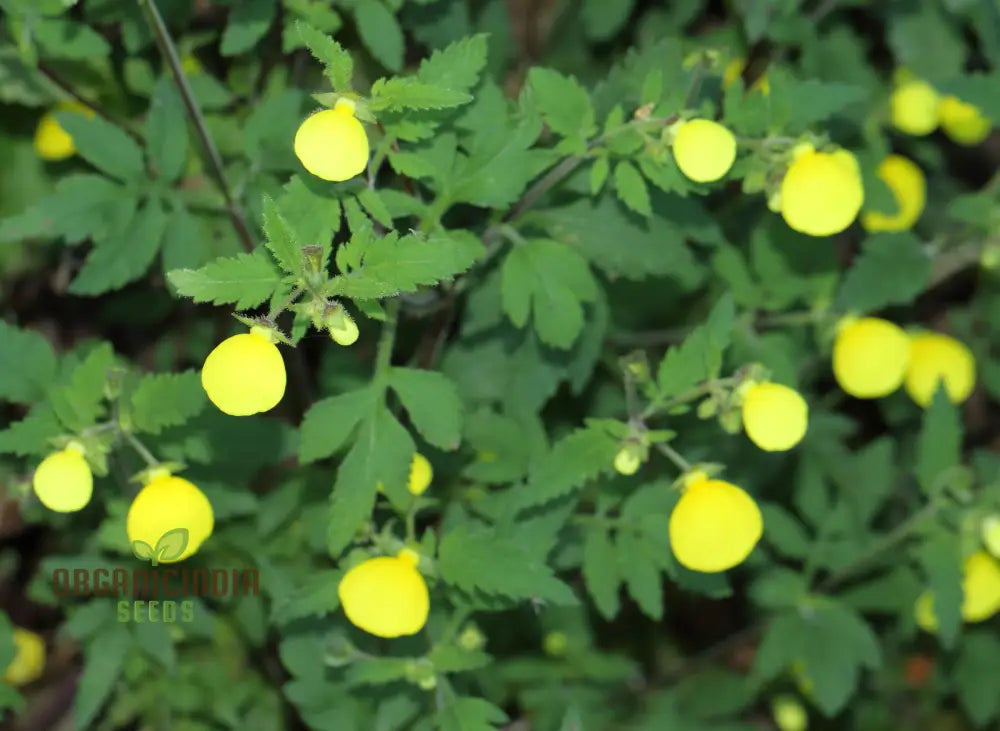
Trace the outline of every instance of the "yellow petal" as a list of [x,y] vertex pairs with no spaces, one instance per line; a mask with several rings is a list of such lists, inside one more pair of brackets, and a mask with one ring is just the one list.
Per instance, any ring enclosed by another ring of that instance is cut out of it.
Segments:
[[735,161],[737,149],[735,136],[726,127],[714,121],[702,119],[696,119],[682,123],[676,132],[673,143],[673,154],[680,170],[688,178],[697,182],[711,182],[721,179],[730,169]]
[[973,391],[976,378],[974,356],[966,346],[952,337],[938,333],[922,333],[911,338],[909,363],[905,379],[905,389],[912,399],[919,405],[925,408],[930,405],[939,382],[943,380],[946,392],[953,403],[963,403]]
[[615,470],[623,475],[632,475],[636,473],[641,465],[641,461],[640,456],[635,449],[625,446],[616,454],[613,462]]
[[703,479],[689,482],[669,519],[669,533],[672,550],[679,563],[692,570],[708,573],[720,572],[736,566],[747,558],[762,536],[763,520],[757,504],[745,491],[730,483],[721,480]]
[[42,675],[45,665],[45,644],[43,638],[35,633],[17,626],[13,630],[13,637],[16,653],[14,658],[4,671],[4,682],[17,686],[25,685],[36,680]]
[[156,478],[147,483],[133,501],[129,509],[126,520],[126,529],[130,546],[140,540],[155,549],[158,542],[167,532],[185,528],[188,532],[188,542],[183,552],[175,558],[161,558],[161,563],[172,563],[184,560],[195,553],[214,530],[214,514],[211,504],[202,491],[189,481],[179,477],[167,475]]
[[370,559],[349,570],[338,585],[338,594],[346,616],[351,623],[370,634],[385,638],[391,638],[412,635],[420,631],[426,623],[429,610],[429,594],[423,577],[408,560],[395,557],[385,556]]
[[867,399],[883,397],[895,391],[903,382],[910,354],[910,340],[905,332],[893,323],[877,318],[865,317],[852,322],[840,328],[835,340],[833,352],[833,371],[838,384],[847,393],[857,398]]
[[79,511],[90,502],[93,491],[93,474],[80,449],[68,448],[49,455],[37,466],[33,480],[33,489],[39,500],[45,507],[56,512],[66,513]]
[[962,616],[966,622],[979,622],[990,618],[1000,610],[1000,562],[984,551],[978,551],[967,557],[964,566]]
[[898,211],[891,215],[875,211],[867,212],[862,216],[862,225],[869,231],[899,231],[911,229],[924,210],[926,199],[926,180],[920,168],[910,160],[900,155],[893,154],[885,158],[879,166],[877,174],[889,187],[896,201]]
[[422,455],[418,453],[414,453],[411,464],[411,468],[408,481],[408,489],[411,494],[416,495],[421,495],[428,489],[433,477],[433,470],[429,461]]
[[859,213],[864,197],[862,184],[857,172],[857,161],[849,152],[841,150],[835,153],[815,152],[805,152],[794,159],[783,177],[780,192],[781,215],[792,229],[811,236],[829,236],[840,232],[847,228]]
[[940,100],[939,111],[940,125],[944,134],[956,143],[965,146],[975,146],[984,141],[989,135],[992,128],[992,122],[982,114],[978,108],[953,96],[947,96]]
[[353,114],[354,105],[345,99],[340,99],[334,109],[324,110],[312,115],[303,122],[297,131],[294,142],[294,150],[302,165],[313,175],[328,181],[345,181],[363,172],[367,165],[369,154],[369,145],[365,129]]
[[224,413],[235,416],[245,416],[268,411],[276,406],[284,395],[286,384],[286,372],[280,351],[268,338],[256,331],[232,336],[220,343],[207,357],[201,373],[202,384],[210,400]]
[[903,83],[895,88],[890,98],[890,112],[893,125],[899,130],[907,134],[918,136],[930,134],[937,127],[939,96],[932,86],[921,80],[915,79]]
[[760,448],[765,451],[784,451],[790,449],[800,442],[806,433],[808,425],[808,405],[799,393],[793,389],[778,383],[762,383],[753,385],[746,393],[742,407],[742,420],[747,436]]

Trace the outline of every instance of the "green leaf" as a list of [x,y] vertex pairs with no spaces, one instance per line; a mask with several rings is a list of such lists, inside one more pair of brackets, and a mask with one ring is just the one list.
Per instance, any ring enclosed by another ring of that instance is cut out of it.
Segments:
[[869,236],[864,242],[862,251],[845,275],[838,295],[839,307],[845,311],[870,312],[892,305],[910,304],[927,286],[931,277],[931,261],[918,238],[907,232],[880,233]]
[[488,594],[523,600],[535,598],[547,600],[559,605],[573,605],[578,602],[571,589],[555,577],[552,570],[541,557],[533,555],[523,548],[516,540],[499,538],[491,531],[476,528],[467,523],[461,523],[445,534],[440,543],[438,560],[441,576],[448,584],[468,593],[479,591]]
[[962,32],[943,11],[938,3],[918,3],[887,15],[888,27],[887,42],[895,58],[895,66],[905,66],[915,74],[934,84],[940,80],[949,78],[962,72],[966,58],[965,43]]
[[924,584],[933,596],[933,610],[937,623],[936,633],[945,649],[950,649],[954,647],[958,639],[963,620],[961,612],[964,597],[962,555],[958,534],[939,528],[929,535],[916,553],[925,579]]
[[22,330],[0,319],[0,399],[4,399],[17,403],[29,403],[35,401],[44,393],[56,371],[56,357],[47,339],[38,332],[31,330]]
[[49,440],[59,435],[63,430],[53,410],[46,404],[36,404],[22,420],[11,423],[6,429],[0,431],[0,453],[15,454],[23,456],[46,454],[53,450]]
[[962,100],[979,108],[983,114],[995,122],[1000,119],[1000,99],[996,93],[997,86],[1000,82],[1000,72],[995,71],[991,73],[980,73],[962,74],[940,85],[942,92],[952,94]]
[[323,246],[325,251],[324,262],[328,262],[331,249],[332,238],[339,231],[342,224],[341,205],[339,199],[323,194],[329,189],[324,189],[320,183],[297,176],[293,176],[289,183],[285,185],[283,194],[278,200],[278,205],[286,220],[295,228],[298,240],[308,245],[317,244]]
[[380,482],[389,495],[391,490],[405,491],[414,450],[413,439],[386,408],[382,407],[362,423],[355,443],[339,466],[332,494],[326,545],[332,557],[337,557],[351,543],[356,533],[371,516],[377,494],[377,486]]
[[135,647],[157,662],[162,667],[172,673],[176,666],[177,655],[171,634],[172,625],[165,621],[157,622],[138,622],[131,625]]
[[1000,656],[1000,642],[995,635],[986,631],[975,631],[967,634],[963,640],[959,656],[952,673],[955,688],[961,704],[975,724],[982,726],[996,717],[1000,711],[1000,674],[995,672],[996,658]]
[[406,109],[441,109],[459,106],[473,100],[469,93],[423,83],[412,78],[395,77],[390,79],[379,79],[372,86],[370,107],[372,111],[396,111]]
[[156,562],[165,561],[171,561],[176,559],[183,553],[187,546],[189,541],[189,532],[187,528],[175,528],[164,533],[158,540],[154,550],[154,557]]
[[78,113],[68,112],[57,112],[55,117],[60,126],[73,138],[74,144],[81,157],[102,171],[125,182],[135,182],[145,178],[145,169],[141,149],[131,137],[119,128],[98,116],[88,117]]
[[285,625],[297,619],[313,617],[324,617],[336,611],[340,605],[338,588],[343,575],[343,571],[324,570],[310,573],[292,594],[275,597],[272,613],[272,620],[279,625]]
[[605,41],[611,39],[625,24],[628,19],[635,4],[635,0],[617,0],[613,3],[606,0],[584,0],[582,8],[582,16],[585,32],[588,39],[595,41]]
[[368,387],[328,397],[315,402],[306,413],[300,426],[299,460],[304,464],[329,456],[335,452],[347,441],[357,424],[372,413],[376,403],[375,395]]
[[94,425],[103,411],[104,392],[108,379],[108,372],[113,363],[114,355],[110,344],[105,342],[93,349],[88,355],[73,371],[67,380],[53,386],[49,392],[49,401],[60,421],[67,429],[76,432]]
[[793,79],[781,74],[771,74],[769,80],[771,87],[772,106],[779,110],[775,116],[784,119],[788,129],[796,133],[802,131],[839,113],[851,109],[868,98],[867,89],[850,84],[812,79]]
[[620,608],[619,589],[622,579],[618,562],[618,554],[609,533],[603,529],[595,527],[588,529],[585,536],[583,548],[582,571],[587,590],[600,614],[609,621],[616,616]]
[[593,301],[597,297],[598,285],[585,259],[569,247],[556,241],[545,239],[535,239],[515,247],[506,257],[502,269],[502,299],[504,311],[517,327],[524,327],[532,308],[535,329],[544,343],[558,348],[568,349],[578,337],[584,325],[583,302]]
[[356,197],[358,201],[369,215],[376,221],[384,226],[392,228],[393,223],[392,217],[381,196],[380,192],[369,188],[364,188]]
[[422,437],[430,444],[444,450],[454,450],[458,448],[461,438],[463,406],[455,384],[444,374],[434,371],[397,367],[390,371],[389,384],[399,397],[410,419]]
[[559,440],[547,454],[532,469],[527,485],[520,489],[520,497],[517,503],[522,510],[547,503],[570,494],[579,489],[589,480],[593,479],[603,472],[611,469],[615,455],[620,445],[618,441],[602,428],[589,426],[577,430]]
[[458,91],[467,91],[476,86],[487,59],[487,34],[478,34],[454,42],[442,49],[435,50],[430,56],[421,62],[417,77],[423,83]]
[[168,182],[176,181],[186,169],[188,151],[188,131],[185,108],[176,87],[168,77],[164,76],[157,81],[150,103],[150,108],[146,124],[146,142],[151,162],[157,171],[160,178]]
[[615,190],[620,200],[630,209],[644,216],[648,217],[652,215],[652,209],[648,191],[643,178],[632,164],[622,159],[616,166],[614,172]]
[[276,14],[277,4],[275,0],[243,0],[235,5],[229,16],[228,22],[222,36],[219,51],[223,56],[233,56],[245,53],[253,48],[256,43],[266,34]]
[[454,645],[437,645],[426,655],[438,673],[445,673],[464,672],[478,669],[490,665],[492,661],[491,656],[484,652],[478,651],[470,651]]
[[595,132],[596,128],[594,111],[587,92],[574,78],[565,76],[555,71],[540,67],[533,67],[529,72],[527,81],[535,95],[537,105],[549,127],[556,133],[565,137],[578,137],[587,138]]
[[644,614],[654,620],[661,620],[664,612],[662,583],[659,570],[650,557],[643,543],[630,531],[620,531],[617,536],[618,566],[629,594],[636,602]]
[[658,371],[657,381],[662,397],[675,396],[693,387],[702,381],[716,377],[721,369],[723,354],[730,341],[735,317],[734,301],[731,293],[726,293],[716,304],[704,323],[691,332],[680,345],[671,347],[661,362]]
[[301,275],[304,270],[302,247],[292,227],[282,214],[274,200],[266,195],[263,202],[263,227],[266,238],[265,244],[272,253],[279,265],[289,273],[295,275]]
[[400,237],[395,231],[377,239],[367,231],[355,235],[349,243],[338,250],[337,262],[343,273],[332,280],[326,291],[329,296],[344,296],[357,299],[376,299],[393,296],[403,292],[415,292],[422,286],[428,286],[443,280],[448,280],[468,269],[482,253],[482,243],[469,232],[454,231],[446,233],[435,233],[426,238],[415,234]]
[[962,431],[959,412],[951,401],[940,383],[931,405],[925,410],[917,447],[915,474],[922,489],[929,493],[941,492],[946,486],[941,481],[946,472],[960,463]]
[[35,39],[47,59],[62,59],[78,61],[99,56],[106,56],[110,51],[110,47],[103,37],[88,26],[62,18],[42,18],[35,21],[33,31]]
[[146,375],[141,379],[130,397],[132,423],[139,432],[157,434],[167,427],[180,426],[199,414],[207,403],[205,393],[202,387],[199,372],[192,370],[181,373],[167,373]]
[[331,82],[334,90],[338,92],[346,92],[351,90],[351,81],[353,73],[353,62],[350,55],[332,38],[313,27],[301,21],[296,21],[296,29],[302,41],[316,59],[324,65],[324,72]]
[[781,506],[775,503],[765,503],[761,502],[760,507],[764,523],[764,540],[783,556],[793,558],[805,558],[812,546],[809,537],[800,521]]
[[592,196],[596,196],[602,189],[610,171],[610,165],[608,156],[601,156],[596,159],[590,170],[589,182],[590,192]]
[[144,207],[138,212],[130,225],[123,231],[106,240],[96,242],[95,247],[68,289],[71,294],[95,296],[118,289],[140,278],[146,273],[160,248],[168,218],[160,202],[155,199],[149,199]]
[[218,305],[232,303],[239,309],[246,309],[256,306],[270,298],[281,282],[281,273],[263,248],[259,248],[251,254],[241,253],[233,257],[221,257],[197,270],[183,269],[167,272],[168,279],[181,295],[192,298],[196,302],[211,302]]
[[502,709],[483,699],[470,697],[453,697],[438,713],[437,718],[440,731],[496,731],[499,724],[505,723],[510,719]]
[[404,658],[382,657],[367,657],[354,662],[348,668],[346,676],[347,683],[351,686],[360,686],[383,685],[395,682],[406,678],[408,665],[413,661]]
[[400,72],[403,66],[404,42],[403,32],[395,16],[380,0],[357,0],[354,11],[358,32],[365,46],[382,65],[394,72]]
[[124,668],[125,660],[132,646],[132,636],[125,625],[116,622],[108,624],[88,645],[85,654],[83,672],[76,690],[74,701],[74,716],[76,727],[81,729],[88,728],[112,693]]

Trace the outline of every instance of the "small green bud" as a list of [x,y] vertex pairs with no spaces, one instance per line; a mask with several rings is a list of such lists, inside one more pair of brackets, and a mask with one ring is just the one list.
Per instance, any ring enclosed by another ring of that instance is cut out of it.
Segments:
[[564,656],[568,648],[569,642],[567,635],[560,631],[554,631],[546,634],[543,640],[543,649],[545,653],[551,657],[559,657]]
[[742,415],[740,411],[732,408],[721,413],[719,417],[719,424],[724,431],[730,434],[738,434],[742,429]]
[[714,417],[718,411],[718,403],[714,397],[710,397],[703,400],[697,407],[697,416],[701,419],[706,419]]
[[476,625],[470,624],[463,629],[458,638],[458,643],[461,648],[470,652],[479,651],[485,646],[486,638]]

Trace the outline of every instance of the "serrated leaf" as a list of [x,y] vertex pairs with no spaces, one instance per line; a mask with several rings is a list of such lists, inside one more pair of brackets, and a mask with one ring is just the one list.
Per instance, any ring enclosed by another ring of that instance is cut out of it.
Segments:
[[350,91],[353,72],[353,62],[350,55],[335,40],[313,27],[300,21],[296,21],[296,29],[302,41],[316,59],[324,65],[325,73],[330,80],[334,90],[338,92]]
[[338,450],[350,436],[356,425],[371,413],[376,404],[375,395],[370,389],[366,388],[347,392],[316,401],[306,413],[300,427],[299,460],[304,464],[329,456]]
[[381,197],[379,192],[370,188],[366,188],[357,195],[357,199],[367,213],[376,221],[386,227],[392,227],[393,223],[392,217]]
[[389,384],[399,397],[410,419],[422,437],[429,443],[443,450],[457,450],[461,437],[463,406],[455,384],[444,374],[434,371],[397,367],[390,371]]
[[304,270],[304,264],[302,250],[302,244],[298,239],[294,230],[287,220],[282,214],[274,200],[266,195],[263,202],[263,227],[266,239],[265,244],[272,253],[280,266],[287,272],[294,275],[301,275]]
[[109,368],[113,365],[114,355],[110,344],[104,342],[94,348],[80,364],[75,368],[66,381],[55,385],[49,390],[49,401],[55,413],[64,426],[70,431],[80,431],[93,425],[103,411],[104,389],[107,382]]
[[644,216],[648,217],[652,215],[652,209],[648,191],[642,177],[634,166],[627,161],[623,160],[616,165],[614,172],[615,190],[620,200],[630,209]]
[[63,430],[53,410],[47,404],[36,404],[22,420],[11,423],[6,429],[0,431],[0,453],[14,454],[24,456],[45,454],[53,450],[49,440],[59,435]]
[[395,16],[380,0],[357,0],[353,10],[358,31],[364,45],[378,61],[391,71],[398,72],[402,69],[405,42],[403,32]]
[[[940,84],[942,92],[952,94],[961,100],[978,107],[983,115],[994,121],[1000,120],[1000,100],[996,92],[1000,79],[1000,72],[995,71],[991,73],[975,73],[963,74]],[[933,61],[933,57],[927,60]]]
[[932,604],[937,626],[936,634],[944,648],[950,649],[954,647],[959,636],[963,622],[962,609],[964,596],[962,554],[958,535],[950,531],[938,529],[931,533],[917,551],[917,557],[923,572],[925,586],[932,595]]
[[464,232],[436,233],[427,238],[414,235],[400,236],[393,231],[378,239],[366,231],[356,236],[337,252],[338,267],[342,267],[342,274],[332,279],[326,293],[331,296],[344,296],[357,299],[377,299],[396,295],[402,292],[414,292],[422,286],[428,286],[449,279],[467,270],[482,252],[482,245],[478,238]]
[[223,56],[233,56],[250,51],[266,33],[274,19],[277,9],[276,0],[243,0],[234,5],[222,35],[219,51]]
[[[515,599],[529,600],[533,598],[547,600],[559,605],[573,605],[578,603],[571,589],[555,577],[552,570],[541,557],[532,555],[514,540],[499,539],[492,531],[483,530],[463,522],[444,535],[439,546],[438,566],[442,577],[448,584],[466,592],[479,591]],[[505,570],[497,571],[502,566]]]
[[607,156],[601,156],[596,159],[590,170],[589,181],[590,192],[592,196],[596,196],[602,188],[610,172],[610,164]]
[[377,486],[380,482],[386,491],[405,489],[414,450],[413,439],[384,406],[362,423],[355,443],[339,466],[331,498],[330,517],[327,533],[327,547],[332,557],[337,557],[351,543],[356,533],[371,516],[377,494]]
[[36,331],[20,329],[0,319],[0,398],[19,403],[29,403],[36,400],[44,393],[56,371],[56,357],[47,339]]
[[119,128],[98,116],[88,117],[78,113],[66,112],[59,112],[55,114],[56,122],[72,137],[78,153],[81,157],[102,171],[125,182],[135,182],[145,177],[145,168],[141,149],[131,137]]
[[620,608],[619,589],[621,582],[617,551],[608,532],[600,527],[588,528],[585,536],[583,548],[582,571],[587,590],[599,612],[605,619],[610,620],[616,616]]
[[88,728],[113,691],[124,667],[125,660],[132,646],[132,637],[125,624],[114,622],[106,625],[86,648],[83,669],[73,702],[76,728]]
[[459,106],[472,100],[472,96],[468,93],[420,82],[412,78],[395,77],[388,79],[380,79],[372,85],[370,108],[374,111],[397,111],[407,109],[443,109]]
[[982,726],[996,717],[1000,711],[1000,674],[995,672],[996,657],[1000,657],[1000,642],[995,635],[985,631],[969,632],[964,638],[958,659],[951,674],[958,697],[963,707],[976,725]]
[[587,38],[596,41],[608,40],[618,32],[625,24],[635,4],[635,0],[619,0],[612,2],[605,0],[585,0],[582,4],[582,18]]
[[568,246],[549,239],[535,239],[515,247],[506,257],[502,269],[501,291],[504,310],[516,326],[523,327],[527,322],[529,311],[533,311],[534,327],[544,343],[567,350],[578,337],[584,325],[583,303],[593,301],[597,297],[598,285],[585,259]]
[[167,275],[170,282],[182,296],[190,297],[196,302],[211,302],[215,304],[235,304],[237,309],[246,309],[256,306],[270,298],[281,282],[281,274],[265,250],[260,247],[251,254],[241,253],[233,257],[221,257],[197,270],[185,269],[169,271]]
[[596,128],[594,111],[588,93],[574,78],[563,75],[553,70],[534,66],[529,72],[527,81],[534,92],[537,105],[550,129],[561,136],[568,137],[572,136],[586,138],[593,134]]
[[645,615],[655,620],[662,619],[664,610],[661,578],[659,570],[645,550],[641,541],[632,532],[622,531],[617,535],[618,566],[629,594]]
[[33,24],[34,39],[43,50],[46,58],[78,61],[108,54],[111,48],[101,35],[86,25],[63,18],[36,18]]
[[476,86],[487,59],[487,34],[478,34],[454,42],[442,49],[435,50],[430,56],[422,61],[417,76],[420,82],[458,91],[466,91]]
[[730,342],[735,316],[735,308],[732,295],[728,292],[715,305],[705,322],[689,334],[682,344],[670,348],[661,362],[658,370],[657,381],[662,397],[675,396],[705,380],[716,377],[722,364],[723,354]]
[[130,397],[132,423],[138,431],[155,434],[160,433],[164,428],[182,425],[199,414],[207,403],[205,393],[202,387],[199,373],[193,370],[180,373],[169,373],[146,375],[141,379]]
[[775,503],[760,502],[759,506],[764,520],[764,540],[783,556],[794,558],[805,558],[811,547],[811,543],[809,537],[800,521],[781,506]]
[[170,182],[177,180],[183,172],[187,163],[188,147],[188,131],[185,108],[176,87],[168,77],[164,76],[157,81],[150,102],[150,108],[146,123],[146,143],[151,161],[161,179]]
[[839,305],[844,311],[871,312],[890,305],[910,304],[926,287],[930,280],[932,263],[919,240],[908,232],[872,234],[864,241],[861,252],[845,275],[839,293]]
[[343,575],[342,571],[325,570],[310,573],[291,594],[275,597],[272,613],[272,620],[279,625],[284,625],[301,618],[324,617],[336,611],[340,605],[338,588]]
[[440,731],[496,731],[497,725],[507,722],[509,718],[503,710],[484,699],[469,697],[453,697],[438,713],[437,718]]
[[74,294],[94,296],[118,289],[140,278],[146,273],[160,248],[168,218],[160,202],[151,198],[136,215],[131,224],[123,231],[106,240],[95,242],[95,247],[88,257],[84,265],[69,286],[68,291]]
[[960,417],[957,408],[951,402],[941,383],[932,402],[924,413],[922,425],[917,445],[917,460],[914,472],[924,492],[940,491],[947,486],[939,481],[946,472],[960,463],[962,431]]
[[809,126],[822,122],[843,111],[848,110],[866,100],[868,96],[867,90],[861,87],[849,84],[815,79],[794,79],[772,74],[769,80],[774,99],[771,103],[780,109],[777,116],[785,119],[785,123],[789,129],[795,132],[806,130]]

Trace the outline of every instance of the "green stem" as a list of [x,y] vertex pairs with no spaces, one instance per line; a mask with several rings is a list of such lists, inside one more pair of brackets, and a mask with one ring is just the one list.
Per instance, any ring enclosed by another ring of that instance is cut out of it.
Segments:
[[303,293],[304,289],[303,287],[296,287],[282,303],[270,309],[267,316],[267,320],[272,321],[285,310]]
[[161,463],[154,456],[131,431],[121,430],[121,434],[123,434],[125,438],[135,450],[143,459],[149,467],[155,467]]
[[640,415],[643,420],[648,419],[659,411],[670,409],[693,400],[701,396],[708,395],[718,388],[723,388],[737,385],[740,380],[736,377],[709,380],[693,388],[686,392],[664,402],[652,401]]
[[655,444],[655,448],[670,459],[681,472],[685,473],[691,471],[692,467],[690,463],[666,442],[660,442]]
[[374,380],[378,388],[384,389],[388,380],[391,364],[392,351],[394,347],[398,323],[399,307],[399,299],[393,299],[386,305],[386,320],[382,328],[377,348]]
[[234,197],[226,179],[220,154],[208,130],[206,123],[189,85],[173,41],[154,0],[138,0],[144,10],[160,51],[171,71],[190,119],[194,126],[208,161],[212,174],[225,198],[229,215],[244,248],[249,252],[255,248],[254,238],[247,224],[244,213]]

